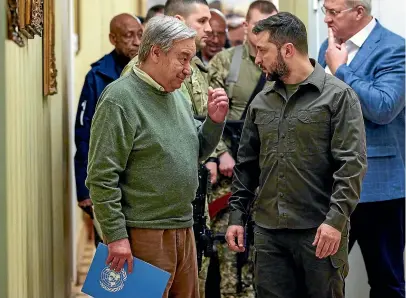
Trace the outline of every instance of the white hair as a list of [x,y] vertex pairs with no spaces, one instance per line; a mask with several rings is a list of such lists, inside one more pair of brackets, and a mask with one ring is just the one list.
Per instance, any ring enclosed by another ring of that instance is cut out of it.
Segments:
[[366,12],[367,12],[367,15],[371,15],[372,7],[372,1],[370,0],[347,0],[347,6],[350,7],[362,6],[364,7]]
[[179,41],[188,39],[196,37],[196,31],[190,28],[184,23],[178,19],[174,17],[162,15],[157,15],[159,16],[155,16],[149,20],[143,33],[138,55],[138,60],[143,63],[147,58],[153,46],[157,46],[161,49],[166,53],[172,48],[174,41]]

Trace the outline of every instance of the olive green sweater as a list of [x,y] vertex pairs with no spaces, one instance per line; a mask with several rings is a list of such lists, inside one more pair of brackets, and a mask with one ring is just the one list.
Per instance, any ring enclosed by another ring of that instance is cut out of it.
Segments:
[[170,93],[159,90],[133,73],[120,78],[108,86],[101,95],[92,123],[90,139],[88,175],[86,184],[89,189],[95,212],[104,236],[108,243],[128,237],[126,227],[161,229],[187,228],[193,225],[192,203],[198,186],[198,162],[205,159],[213,152],[221,137],[224,124],[216,124],[208,118],[203,124],[193,119],[191,107],[180,90]]

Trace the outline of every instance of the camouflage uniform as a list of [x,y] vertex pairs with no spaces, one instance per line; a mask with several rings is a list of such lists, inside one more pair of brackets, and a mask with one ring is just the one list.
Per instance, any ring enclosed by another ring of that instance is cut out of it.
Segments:
[[[208,89],[209,87],[207,76],[208,75],[207,70],[202,61],[195,55],[191,62],[192,75],[184,82],[184,86],[185,86],[189,94],[191,101],[194,114],[200,116],[205,116],[207,113]],[[203,257],[202,266],[201,270],[199,273],[199,286],[200,298],[205,298],[205,287],[210,259]],[[228,149],[224,143],[220,142],[216,150],[211,157],[216,157]],[[208,204],[209,196],[206,201],[206,214],[208,214]],[[210,229],[210,220],[208,215],[207,218],[207,225]]]
[[[227,120],[240,120],[251,95],[257,84],[261,74],[261,69],[255,64],[254,60],[249,54],[249,48],[247,42],[243,46],[243,52],[238,81],[234,84],[230,101],[230,108]],[[253,286],[253,268],[252,257],[242,270],[242,280],[245,287],[242,292],[238,296],[236,292],[237,277],[236,254],[228,249],[227,244],[216,244],[220,262],[221,282],[221,296],[229,298],[238,297],[255,297]],[[209,64],[209,84],[214,88],[224,88],[229,95],[229,86],[225,83],[229,73],[230,65],[236,48],[232,47],[221,52],[214,56]],[[212,229],[214,233],[226,233],[229,215],[228,210],[222,210],[212,221]],[[212,187],[212,196],[215,200],[231,191],[231,179],[222,176],[216,185]],[[229,141],[223,140],[227,143]]]

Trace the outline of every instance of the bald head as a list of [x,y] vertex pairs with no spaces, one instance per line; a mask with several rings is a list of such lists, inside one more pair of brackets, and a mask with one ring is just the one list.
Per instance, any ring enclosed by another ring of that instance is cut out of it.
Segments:
[[227,26],[227,21],[225,15],[220,11],[216,9],[211,8],[210,10],[211,16],[211,20],[215,19],[217,21],[222,23],[226,28]]
[[136,17],[130,14],[126,13],[124,13],[114,16],[110,22],[110,33],[116,33],[130,25],[137,25],[141,27],[142,26],[139,21]]
[[130,59],[131,59],[137,55],[143,31],[143,27],[140,22],[136,17],[132,15],[127,13],[123,13],[116,16],[111,20],[110,25],[110,33],[109,35],[110,41],[114,46],[118,54],[125,56]]

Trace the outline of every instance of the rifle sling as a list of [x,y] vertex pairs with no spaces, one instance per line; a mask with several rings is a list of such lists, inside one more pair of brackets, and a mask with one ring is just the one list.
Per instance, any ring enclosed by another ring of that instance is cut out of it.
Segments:
[[266,83],[266,74],[263,72],[261,72],[261,74],[256,86],[252,93],[242,114],[240,119],[243,120],[245,119],[249,106],[258,93],[262,91]]

